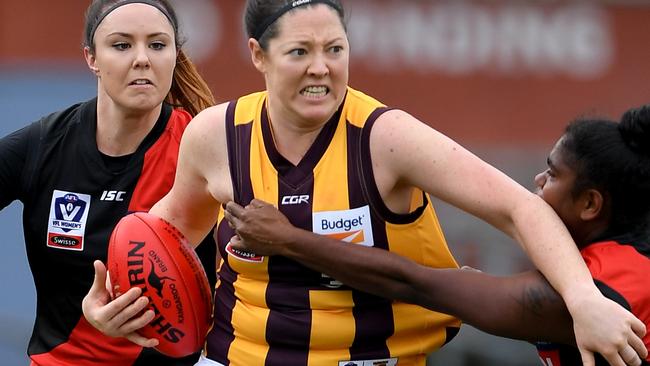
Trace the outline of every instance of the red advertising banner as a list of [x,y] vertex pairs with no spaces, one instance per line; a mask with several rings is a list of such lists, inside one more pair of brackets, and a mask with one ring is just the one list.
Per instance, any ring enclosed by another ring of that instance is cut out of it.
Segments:
[[[348,28],[351,45],[351,85],[395,107],[402,108],[443,132],[464,143],[495,145],[548,144],[556,138],[569,120],[580,115],[596,115],[616,118],[627,108],[650,102],[650,7],[632,2],[581,1],[498,1],[348,0],[345,4],[348,15]],[[243,31],[242,16],[244,0],[172,0],[180,15],[188,51],[221,101],[263,88],[263,77],[252,68]],[[30,0],[26,1],[3,1],[0,5],[0,68],[8,70],[18,67],[70,64],[85,72],[80,45],[84,11],[89,2],[78,0],[55,1]]]

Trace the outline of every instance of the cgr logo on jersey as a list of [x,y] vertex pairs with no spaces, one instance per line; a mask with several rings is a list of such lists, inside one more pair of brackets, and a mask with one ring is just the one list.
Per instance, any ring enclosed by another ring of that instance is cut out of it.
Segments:
[[90,206],[91,199],[90,195],[64,191],[54,190],[51,203],[48,225],[47,246],[54,248],[79,251],[83,250],[84,238],[86,223]]
[[295,195],[291,196],[283,196],[281,200],[281,204],[284,205],[297,205],[302,203],[307,204],[309,204],[309,200],[310,196],[308,195]]

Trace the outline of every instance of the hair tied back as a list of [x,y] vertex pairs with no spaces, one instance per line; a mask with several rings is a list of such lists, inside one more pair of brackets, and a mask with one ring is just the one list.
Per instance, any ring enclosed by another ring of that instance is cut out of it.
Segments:
[[644,105],[642,107],[631,109],[624,113],[618,126],[620,132],[626,145],[632,150],[638,153],[650,155],[650,105]]

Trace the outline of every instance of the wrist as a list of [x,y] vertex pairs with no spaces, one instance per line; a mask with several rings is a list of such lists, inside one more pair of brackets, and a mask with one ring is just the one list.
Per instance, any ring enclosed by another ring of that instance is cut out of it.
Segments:
[[301,244],[306,242],[306,240],[302,239],[305,234],[305,230],[303,230],[294,226],[289,226],[282,229],[285,230],[284,239],[279,246],[279,254],[286,257],[294,258],[301,255],[300,254],[302,246]]
[[583,308],[584,304],[588,304],[592,302],[596,298],[602,297],[602,295],[595,286],[592,281],[591,286],[587,285],[583,286],[574,286],[568,291],[564,294],[562,294],[563,299],[570,313],[574,314],[574,311],[581,311],[578,309]]

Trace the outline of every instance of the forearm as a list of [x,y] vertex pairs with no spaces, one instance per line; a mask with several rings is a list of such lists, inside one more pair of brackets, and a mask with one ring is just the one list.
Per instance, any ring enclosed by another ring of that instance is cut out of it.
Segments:
[[296,260],[312,269],[326,274],[352,287],[384,297],[412,303],[416,295],[416,286],[410,273],[417,264],[403,257],[389,253],[382,249],[370,248],[354,244],[349,244],[304,230],[293,228],[279,254]]
[[203,199],[201,204],[192,204],[197,201],[175,197],[172,191],[152,207],[149,212],[169,222],[184,235],[190,244],[194,247],[198,246],[212,229],[216,221],[219,210],[219,206],[208,199]]
[[591,276],[574,242],[565,226],[550,207],[538,197],[531,194],[527,200],[516,209],[513,214],[513,223],[515,228],[513,236],[522,246],[536,267],[541,271],[551,284],[560,293],[570,309],[573,302],[590,295],[599,294],[594,284]]
[[349,244],[298,229],[286,236],[290,239],[285,244],[280,254],[296,260],[313,269],[331,276],[349,286],[387,298],[420,305],[429,309],[454,315],[465,322],[491,334],[515,339],[556,341],[566,343],[574,342],[571,319],[561,298],[538,272],[533,272],[507,277],[498,277],[476,271],[453,269],[434,269],[420,265],[406,258],[378,249]]

